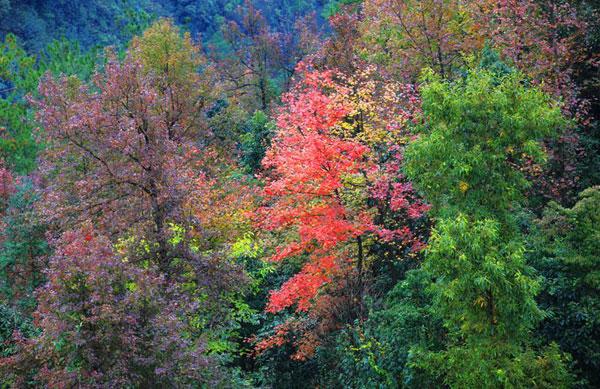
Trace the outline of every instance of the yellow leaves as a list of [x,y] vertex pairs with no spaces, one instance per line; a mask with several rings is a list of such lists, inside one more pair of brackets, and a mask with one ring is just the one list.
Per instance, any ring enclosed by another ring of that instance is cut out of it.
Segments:
[[138,290],[139,288],[137,284],[135,282],[131,281],[127,281],[125,285],[125,286],[129,291],[134,292]]
[[129,259],[127,255],[132,252],[141,252],[148,255],[151,251],[151,246],[149,242],[145,239],[141,239],[137,236],[136,236],[134,231],[131,231],[131,233],[125,235],[117,240],[113,247],[116,253],[123,257],[122,258],[126,263]]
[[405,86],[389,80],[383,81],[376,66],[368,65],[363,68],[358,69],[354,74],[350,75],[339,74],[338,77],[344,86],[338,93],[343,105],[353,108],[347,118],[337,126],[333,133],[346,139],[354,139],[371,146],[388,142],[395,142],[400,135],[399,130],[405,127],[407,120]]
[[69,98],[74,99],[75,99],[77,95],[82,84],[82,82],[77,76],[71,75],[66,80],[66,87],[67,85],[66,93]]
[[469,189],[469,185],[468,183],[464,181],[460,181],[458,187],[459,185],[459,190],[464,194]]
[[262,253],[262,247],[259,241],[250,233],[246,233],[240,238],[234,242],[231,246],[230,253],[232,257],[237,258],[241,257],[258,258]]
[[178,245],[180,243],[184,240],[186,231],[184,227],[175,223],[169,222],[168,224],[171,235],[169,239],[169,243],[174,246]]
[[480,307],[481,308],[485,308],[487,305],[487,300],[482,296],[480,296],[475,300],[474,304]]
[[193,44],[189,32],[181,35],[179,29],[168,19],[160,19],[144,32],[142,36],[134,38],[131,45],[133,57],[141,62],[146,72],[152,72],[158,75],[161,74],[166,76],[168,82],[181,81],[195,77],[198,68],[202,63],[198,48]]
[[354,123],[347,121],[342,121],[344,122],[340,123],[340,128],[345,132],[349,131],[353,131],[355,130],[355,126]]

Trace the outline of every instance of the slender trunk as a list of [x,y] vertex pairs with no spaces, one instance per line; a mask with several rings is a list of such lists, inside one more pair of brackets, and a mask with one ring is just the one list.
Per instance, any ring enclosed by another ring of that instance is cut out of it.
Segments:
[[265,80],[263,76],[259,79],[260,99],[261,99],[261,109],[266,112],[267,106],[266,85],[266,84]]
[[437,48],[437,53],[440,69],[440,74],[442,78],[444,78],[446,77],[445,72],[445,68],[444,64],[443,55],[440,47]]
[[358,235],[357,239],[358,253],[357,267],[358,273],[358,286],[359,308],[359,315],[361,319],[363,316],[363,310],[364,288],[363,274],[364,262],[364,255],[363,250],[362,237]]
[[157,255],[158,264],[161,271],[169,279],[170,268],[169,270],[170,261],[168,255],[168,248],[165,231],[165,215],[163,206],[159,203],[157,186],[155,180],[152,178],[150,185],[151,201],[154,223],[154,231],[158,246]]

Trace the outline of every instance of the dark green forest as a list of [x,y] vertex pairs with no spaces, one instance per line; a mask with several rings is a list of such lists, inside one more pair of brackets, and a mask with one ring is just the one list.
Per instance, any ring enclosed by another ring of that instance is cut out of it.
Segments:
[[600,388],[600,2],[589,0],[164,0],[0,0],[0,388]]

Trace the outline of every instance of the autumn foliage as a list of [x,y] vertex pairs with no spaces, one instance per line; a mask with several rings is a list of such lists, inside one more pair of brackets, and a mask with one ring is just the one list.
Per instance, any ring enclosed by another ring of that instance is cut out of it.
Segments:
[[171,305],[165,297],[177,291],[169,291],[165,294],[161,289],[167,287],[163,278],[153,275],[152,271],[140,269],[125,261],[115,253],[109,240],[86,224],[80,230],[65,232],[56,245],[46,273],[47,283],[38,292],[40,296],[38,309],[33,316],[42,332],[39,338],[20,340],[21,353],[2,361],[3,368],[14,372],[34,366],[40,366],[35,379],[45,386],[66,387],[74,385],[94,386],[149,385],[159,382],[169,385],[188,380],[207,380],[199,366],[207,366],[209,361],[202,355],[204,344],[194,344],[178,335],[185,330],[185,314],[194,307],[185,302],[185,295],[177,293],[178,305]]
[[[277,115],[278,131],[263,162],[268,173],[267,184],[264,189],[265,206],[259,210],[259,226],[283,234],[284,244],[277,247],[270,260],[276,262],[297,256],[305,257],[306,261],[299,272],[283,284],[279,290],[271,292],[266,309],[268,313],[276,313],[295,305],[296,312],[305,312],[317,307],[328,299],[325,286],[335,289],[331,282],[342,288],[339,280],[348,277],[360,279],[355,286],[358,300],[350,303],[360,307],[363,291],[362,278],[367,266],[364,240],[376,238],[410,242],[414,237],[408,226],[395,226],[393,230],[376,224],[377,209],[368,203],[369,198],[384,200],[391,198],[391,211],[406,210],[411,219],[419,219],[427,209],[414,195],[409,182],[400,182],[403,177],[399,171],[399,149],[394,152],[393,162],[379,166],[377,156],[371,146],[388,142],[400,133],[407,120],[403,110],[390,121],[381,120],[383,112],[375,109],[374,99],[376,95],[372,82],[347,81],[340,75],[328,70],[320,71],[303,62],[297,71],[302,77],[292,90],[283,97],[284,105]],[[377,131],[395,129],[389,136],[377,137]],[[281,329],[272,342],[276,345],[281,339]],[[398,97],[394,90],[388,89],[389,96]],[[312,353],[301,353],[297,356],[304,359]],[[414,250],[418,251],[421,246],[415,242]],[[312,312],[319,321],[319,314]],[[265,349],[264,343],[257,348]]]
[[[225,0],[168,2],[127,0],[128,13],[115,22],[131,36],[102,50],[62,39],[35,53],[10,34],[0,45],[0,379],[6,387],[90,388],[303,387],[393,388],[474,387],[591,388],[597,385],[599,315],[597,253],[600,170],[598,52],[600,44],[599,5],[590,1],[504,0]],[[13,2],[0,0],[0,17],[31,12]],[[72,5],[74,11],[98,0]]]

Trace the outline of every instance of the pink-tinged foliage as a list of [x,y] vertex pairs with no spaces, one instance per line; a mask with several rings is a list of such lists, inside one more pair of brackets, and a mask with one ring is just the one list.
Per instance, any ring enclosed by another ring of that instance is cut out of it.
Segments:
[[17,371],[25,366],[36,369],[38,382],[47,387],[111,387],[160,385],[175,386],[196,381],[207,381],[210,361],[203,355],[203,343],[193,342],[186,337],[186,317],[193,309],[186,296],[166,287],[163,278],[155,276],[151,270],[138,268],[117,255],[108,239],[99,234],[89,225],[83,225],[81,229],[65,232],[55,246],[46,274],[47,282],[38,292],[39,304],[34,316],[36,325],[42,332],[38,338],[19,340],[20,349],[16,354],[1,361],[2,370]]
[[355,52],[357,43],[360,38],[358,27],[360,19],[358,13],[354,12],[340,12],[330,17],[329,21],[332,31],[330,38],[325,41],[320,52],[319,58],[327,67],[338,70],[345,73],[352,73],[356,68],[355,62],[356,58]]
[[370,188],[370,197],[375,203],[379,213],[378,227],[375,231],[380,238],[387,242],[400,242],[405,246],[410,247],[413,253],[419,252],[424,246],[424,237],[421,231],[409,228],[410,222],[422,218],[430,208],[417,194],[412,185],[407,179],[401,170],[403,157],[401,146],[392,146],[389,150],[389,158],[381,165],[376,178]]
[[577,88],[574,81],[576,65],[586,60],[583,39],[587,29],[587,24],[577,13],[575,8],[567,2],[547,2],[543,4],[532,0],[503,0],[486,2],[482,5],[479,23],[485,35],[502,54],[520,68],[545,90],[553,95],[564,99],[564,109],[584,120],[586,104],[580,101]]
[[[233,239],[222,225],[231,212],[239,212],[253,200],[245,197],[235,207],[231,194],[217,186],[223,185],[229,164],[219,153],[206,123],[205,109],[211,99],[208,92],[210,80],[197,72],[199,64],[193,58],[197,53],[168,22],[161,21],[134,44],[122,62],[110,55],[101,72],[95,73],[91,85],[84,85],[74,77],[54,79],[48,74],[40,84],[37,116],[43,128],[39,134],[46,147],[41,156],[40,173],[40,212],[49,227],[48,238],[55,249],[45,273],[47,282],[37,293],[36,325],[43,333],[31,340],[15,337],[19,350],[2,362],[3,376],[12,381],[27,380],[27,372],[16,367],[30,365],[42,387],[185,387],[212,383],[216,377],[204,346],[205,335],[218,327],[230,324],[231,297],[244,288],[246,280],[238,265],[233,264],[225,254],[224,242]],[[219,232],[227,237],[221,240],[214,238]],[[228,189],[240,190],[241,184]]]
[[48,146],[42,157],[41,171],[45,179],[42,202],[43,212],[49,223],[63,230],[72,228],[87,220],[92,220],[97,228],[110,234],[134,231],[139,236],[158,243],[157,254],[163,271],[168,272],[167,221],[184,221],[183,202],[194,195],[194,191],[205,178],[203,170],[199,165],[200,158],[205,156],[209,132],[206,128],[202,111],[207,99],[193,90],[200,88],[199,78],[192,77],[187,84],[171,83],[170,75],[147,71],[135,57],[131,55],[122,63],[110,58],[103,73],[95,74],[93,86],[84,86],[70,78],[55,80],[48,76],[40,83],[39,119],[45,128],[41,133]]

